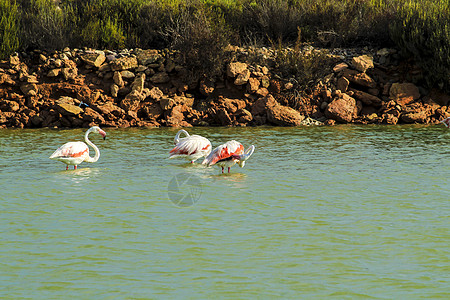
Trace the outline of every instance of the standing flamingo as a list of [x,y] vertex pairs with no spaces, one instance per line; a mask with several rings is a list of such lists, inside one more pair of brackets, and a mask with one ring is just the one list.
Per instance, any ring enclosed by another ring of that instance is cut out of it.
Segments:
[[448,128],[450,128],[450,117],[449,117],[445,119],[440,121],[441,122]]
[[215,164],[222,168],[222,173],[224,173],[224,167],[228,167],[228,173],[230,173],[231,166],[232,166],[238,163],[241,168],[245,166],[245,161],[253,154],[255,147],[254,145],[250,146],[244,153],[244,148],[242,144],[234,140],[225,143],[215,148],[205,159],[202,163],[208,166],[211,166]]
[[[86,143],[80,141],[76,142],[69,142],[58,148],[49,158],[60,161],[67,164],[66,169],[67,170],[69,169],[69,165],[74,165],[74,169],[77,169],[77,165],[85,161],[91,163],[98,161],[100,156],[100,152],[97,146],[92,143],[88,138],[88,135],[92,132],[99,133],[105,140],[106,136],[106,132],[101,129],[97,126],[93,126],[87,131],[85,135],[85,139]],[[89,156],[89,149],[88,145],[94,148],[95,154],[94,158]]]
[[[189,135],[187,131],[181,128],[177,133],[174,139],[175,147],[171,150],[169,154],[169,158],[171,158],[183,156],[192,162],[193,162],[201,157],[205,157],[209,155],[211,151],[212,146],[209,140],[201,136],[197,135]],[[183,138],[179,138],[182,133],[187,136]]]

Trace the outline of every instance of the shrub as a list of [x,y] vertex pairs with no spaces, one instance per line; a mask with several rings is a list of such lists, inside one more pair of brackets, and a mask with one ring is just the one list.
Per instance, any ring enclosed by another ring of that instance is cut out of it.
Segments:
[[450,6],[449,2],[445,0],[438,0],[436,1],[425,1],[425,3],[412,2],[408,2],[401,6],[397,13],[397,17],[390,28],[392,37],[402,51],[404,55],[411,56],[416,60],[426,73],[426,80],[429,87],[437,86],[450,91]]
[[23,12],[21,22],[21,48],[26,49],[28,48],[48,50],[60,49],[68,45],[71,37],[67,27],[66,17],[67,15],[57,6],[53,0],[32,0],[29,2],[22,1],[22,8]]
[[179,13],[172,19],[170,24],[167,29],[166,34],[170,42],[171,48],[179,51],[182,57],[183,63],[187,66],[191,76],[194,78],[199,78],[204,75],[211,76],[217,75],[221,73],[226,54],[225,47],[229,42],[229,32],[222,16],[205,7],[189,5],[181,8]]
[[0,58],[5,58],[18,49],[19,45],[19,37],[18,39],[19,30],[18,7],[15,1],[5,0],[0,0]]

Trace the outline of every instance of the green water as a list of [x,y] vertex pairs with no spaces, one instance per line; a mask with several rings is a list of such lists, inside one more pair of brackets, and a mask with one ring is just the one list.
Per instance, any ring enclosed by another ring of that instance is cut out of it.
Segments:
[[[66,165],[47,159],[57,147],[70,140],[81,140],[85,130],[0,130],[0,298],[67,299],[224,299],[300,299],[356,298],[385,299],[448,299],[450,295],[449,233],[450,165],[450,131],[442,126],[338,126],[302,128],[191,128],[188,132],[208,137],[214,146],[233,138],[248,146],[253,144],[257,147],[244,169],[234,166],[231,174],[220,175],[219,169],[190,165],[181,160],[167,160],[176,129],[106,129],[108,136],[104,142],[99,136],[90,135],[101,151],[101,159],[95,164],[82,163],[78,170],[64,171]],[[196,188],[186,182],[175,195],[193,194],[194,205],[181,207],[174,204],[173,184],[178,178],[191,180]]]

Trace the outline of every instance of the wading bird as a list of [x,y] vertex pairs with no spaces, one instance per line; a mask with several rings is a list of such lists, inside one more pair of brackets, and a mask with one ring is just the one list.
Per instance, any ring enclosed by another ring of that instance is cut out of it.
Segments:
[[[100,152],[97,146],[96,146],[88,139],[88,135],[92,132],[99,133],[105,140],[106,136],[106,132],[101,129],[97,126],[93,126],[87,131],[85,135],[85,139],[86,143],[80,141],[76,142],[69,142],[58,148],[49,158],[60,161],[66,164],[66,169],[67,171],[70,165],[74,165],[74,169],[77,169],[77,165],[83,162],[87,162],[92,163],[98,161],[100,156]],[[89,157],[89,149],[88,144],[94,149],[95,153],[94,157]]]
[[228,173],[230,173],[230,167],[238,163],[240,167],[244,167],[247,159],[253,154],[255,147],[254,145],[250,146],[244,153],[244,148],[242,144],[234,140],[225,143],[219,146],[212,151],[205,159],[202,164],[209,166],[216,165],[222,168],[222,173],[224,173],[224,167],[228,167]]
[[449,117],[445,119],[440,121],[442,123],[447,127],[450,128],[450,117]]
[[[169,153],[169,158],[180,157],[184,157],[194,163],[194,161],[202,157],[207,157],[210,153],[212,148],[211,144],[209,140],[201,136],[197,135],[190,135],[186,130],[182,129],[177,132],[174,141],[175,146]],[[184,134],[187,136],[180,139],[180,134]]]

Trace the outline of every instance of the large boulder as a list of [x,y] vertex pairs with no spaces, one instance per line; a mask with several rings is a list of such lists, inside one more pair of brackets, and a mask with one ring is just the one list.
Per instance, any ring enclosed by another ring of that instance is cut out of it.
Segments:
[[97,68],[101,66],[106,59],[105,55],[102,53],[88,53],[86,54],[85,54],[81,57],[83,61],[90,65],[97,67]]
[[227,65],[227,74],[228,76],[233,78],[244,72],[246,70],[247,70],[248,65],[246,63],[236,62],[232,62]]
[[375,96],[368,93],[363,92],[358,90],[352,89],[351,90],[353,93],[354,98],[358,99],[359,100],[364,103],[364,104],[369,106],[380,107],[382,103],[382,100],[378,97]]
[[334,99],[327,107],[325,111],[325,115],[330,118],[342,123],[350,123],[356,115],[357,108],[355,99],[351,97],[346,94],[342,94]]
[[119,71],[137,68],[138,66],[138,61],[136,57],[121,57],[110,62],[111,70],[114,71]]
[[139,108],[140,104],[140,103],[143,99],[142,98],[142,94],[136,90],[131,92],[121,101],[120,106],[126,111],[135,111]]
[[252,104],[251,109],[251,113],[253,116],[258,115],[265,115],[269,107],[273,106],[278,104],[274,97],[270,94],[268,94],[268,95],[259,99]]
[[268,121],[276,125],[283,126],[300,126],[305,117],[297,111],[292,108],[286,106],[278,105],[268,107],[267,115]]
[[352,59],[352,66],[357,70],[361,72],[366,72],[367,69],[372,68],[374,67],[373,60],[374,59],[370,56],[366,55],[360,55],[362,56],[354,57]]
[[376,86],[376,82],[369,76],[365,73],[361,73],[357,71],[348,69],[344,69],[344,77],[348,79],[350,82],[364,87],[371,88],[375,88]]
[[55,109],[60,113],[65,116],[77,116],[83,113],[83,109],[76,105],[65,102],[59,102],[55,103]]
[[149,50],[142,50],[137,53],[137,59],[140,65],[144,65],[145,66],[159,62],[163,60],[163,57],[159,54],[157,50],[151,49],[147,49]]
[[132,84],[131,85],[131,92],[135,92],[136,91],[140,93],[142,93],[143,89],[144,89],[145,79],[145,75],[146,74],[142,73],[135,77],[135,78]]
[[389,95],[390,99],[394,100],[397,104],[404,106],[409,104],[420,98],[420,93],[418,87],[416,86],[412,83],[393,83],[391,87],[390,86]]

